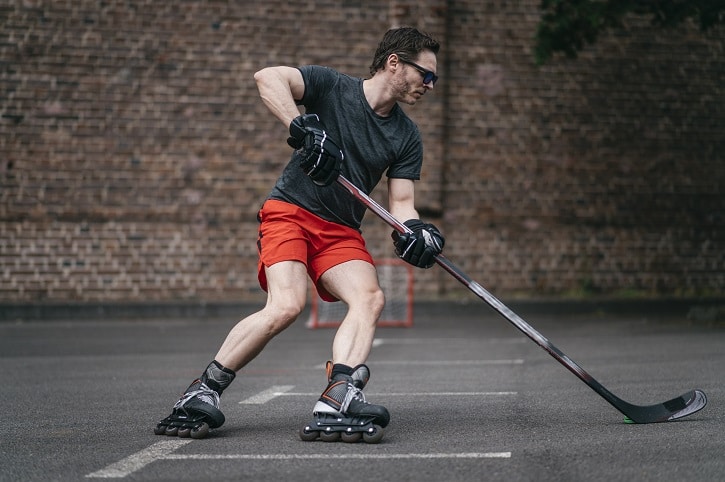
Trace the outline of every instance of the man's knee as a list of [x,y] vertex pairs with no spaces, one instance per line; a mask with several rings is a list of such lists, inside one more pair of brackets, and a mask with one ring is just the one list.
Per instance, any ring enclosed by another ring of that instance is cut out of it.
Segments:
[[382,312],[385,304],[385,296],[383,290],[378,287],[357,294],[356,299],[350,303],[350,308],[359,310],[369,316],[372,322],[375,323]]
[[301,313],[305,305],[304,301],[286,299],[270,301],[265,308],[268,316],[270,332],[276,334],[282,331],[294,322]]
[[374,313],[376,313],[376,320],[382,312],[385,304],[385,296],[383,291],[379,287],[370,294],[369,306]]

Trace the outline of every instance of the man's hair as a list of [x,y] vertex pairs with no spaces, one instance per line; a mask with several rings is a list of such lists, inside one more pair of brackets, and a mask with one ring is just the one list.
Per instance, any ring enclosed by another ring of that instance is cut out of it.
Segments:
[[375,75],[376,72],[383,69],[388,57],[394,53],[398,54],[405,60],[412,60],[416,58],[422,50],[429,50],[438,55],[440,44],[428,34],[422,33],[416,29],[411,27],[400,27],[402,28],[391,29],[386,32],[375,53],[370,69],[371,75]]

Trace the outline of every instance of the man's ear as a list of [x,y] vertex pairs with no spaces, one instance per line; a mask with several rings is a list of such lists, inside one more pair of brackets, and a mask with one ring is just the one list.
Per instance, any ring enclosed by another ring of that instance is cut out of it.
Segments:
[[395,53],[391,53],[388,57],[386,63],[391,72],[394,72],[399,64],[399,58],[397,54]]

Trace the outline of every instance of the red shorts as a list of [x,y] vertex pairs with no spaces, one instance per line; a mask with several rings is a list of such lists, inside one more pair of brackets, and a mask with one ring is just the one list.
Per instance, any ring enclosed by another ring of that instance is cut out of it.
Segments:
[[259,254],[258,269],[258,280],[263,290],[267,291],[267,282],[265,268],[282,261],[298,261],[303,263],[321,298],[326,301],[337,301],[337,299],[324,289],[319,282],[321,275],[330,268],[349,260],[362,260],[373,264],[373,260],[365,246],[365,241],[357,230],[343,225],[327,221],[294,204],[276,200],[266,200],[258,216],[260,223],[257,245]]

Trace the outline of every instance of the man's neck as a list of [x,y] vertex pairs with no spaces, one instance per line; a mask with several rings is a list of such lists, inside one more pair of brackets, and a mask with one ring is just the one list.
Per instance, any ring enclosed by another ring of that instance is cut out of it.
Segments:
[[380,75],[376,75],[371,78],[363,81],[363,89],[366,100],[375,113],[383,117],[389,116],[396,103],[396,102],[390,94],[388,84],[382,79]]

